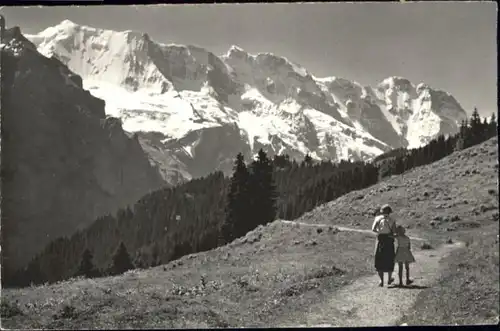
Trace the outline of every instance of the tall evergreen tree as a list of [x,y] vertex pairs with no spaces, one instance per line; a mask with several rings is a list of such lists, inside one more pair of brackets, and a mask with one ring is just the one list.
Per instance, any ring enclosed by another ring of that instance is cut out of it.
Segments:
[[469,147],[474,145],[478,143],[482,140],[483,133],[483,129],[480,116],[479,115],[477,108],[476,109],[475,107],[470,120],[470,135],[468,140],[466,140],[466,146]]
[[133,264],[132,264],[130,256],[124,243],[121,241],[115,252],[112,258],[112,262],[108,272],[112,275],[117,275],[125,272],[134,268]]
[[284,168],[285,168],[291,165],[290,158],[288,154],[284,154],[286,155],[275,155],[273,161],[274,165],[277,169]]
[[251,197],[249,194],[249,187],[250,175],[245,163],[243,153],[239,153],[236,157],[233,169],[233,173],[231,180],[227,198],[226,217],[221,229],[221,234],[222,238],[225,243],[229,242],[240,236],[245,234],[251,227],[250,221],[251,211]]
[[493,137],[497,135],[497,126],[496,117],[495,113],[493,113],[490,119],[488,126],[488,138]]
[[251,169],[250,193],[252,204],[253,220],[254,228],[259,225],[263,225],[273,221],[275,219],[277,210],[276,205],[277,194],[273,176],[273,167],[271,162],[264,151],[260,149],[256,160],[252,162]]
[[148,266],[145,260],[145,258],[143,252],[140,250],[138,250],[133,260],[133,263],[136,268],[141,268],[139,269],[147,268]]
[[81,261],[76,272],[75,271],[75,276],[83,276],[89,278],[97,277],[99,276],[99,272],[95,267],[92,260],[93,260],[93,256],[89,249],[88,248],[83,251]]
[[457,137],[457,140],[455,146],[455,151],[458,151],[467,148],[468,133],[469,131],[468,124],[468,120],[464,118],[461,123]]
[[304,158],[303,163],[303,164],[307,166],[311,166],[313,164],[313,160],[309,153],[307,153]]

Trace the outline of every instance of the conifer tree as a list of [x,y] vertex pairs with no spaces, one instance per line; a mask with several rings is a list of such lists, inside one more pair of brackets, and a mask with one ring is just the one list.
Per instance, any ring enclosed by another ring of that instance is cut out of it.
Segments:
[[138,268],[142,269],[147,267],[147,265],[144,259],[144,256],[142,251],[138,250],[134,258],[133,263],[136,268]]
[[275,168],[280,169],[285,168],[291,165],[291,163],[290,158],[288,154],[284,154],[286,155],[275,155],[273,161]]
[[93,260],[93,256],[89,249],[88,248],[83,251],[80,263],[77,270],[75,274],[75,276],[83,276],[87,278],[99,277],[99,272],[95,267],[92,261]]
[[468,128],[468,123],[467,119],[463,120],[462,120],[457,137],[457,140],[455,146],[455,151],[459,151],[465,148],[467,148],[467,142],[469,129]]
[[252,222],[254,225],[252,229],[259,225],[263,225],[273,221],[276,216],[276,204],[277,194],[273,176],[273,167],[265,152],[261,148],[258,153],[257,160],[253,161],[251,167],[250,194],[252,203],[251,205],[251,209],[253,216]]
[[446,140],[444,136],[445,135],[440,134],[437,139],[436,148],[436,160],[445,156],[446,154],[447,156],[446,149]]
[[120,243],[115,252],[112,258],[112,262],[108,272],[112,275],[117,275],[125,272],[134,268],[133,264],[132,264],[130,256],[123,242]]
[[483,132],[487,132],[488,124],[489,124],[486,117],[485,118],[484,116],[483,121],[481,125],[482,125]]
[[313,164],[313,160],[309,153],[307,153],[304,158],[303,163],[303,164],[307,166],[311,166]]
[[468,138],[467,140],[466,138],[466,147],[469,147],[478,144],[482,139],[483,133],[481,119],[478,112],[477,107],[476,109],[475,107],[470,120],[470,134]]
[[488,125],[488,136],[489,138],[493,137],[497,135],[497,126],[496,117],[495,113],[493,113],[490,119],[490,121]]
[[231,180],[227,198],[226,215],[225,220],[222,226],[221,231],[222,240],[227,243],[244,234],[251,229],[250,219],[251,215],[251,201],[249,193],[249,185],[250,175],[245,163],[243,153],[238,153],[233,167],[234,171]]

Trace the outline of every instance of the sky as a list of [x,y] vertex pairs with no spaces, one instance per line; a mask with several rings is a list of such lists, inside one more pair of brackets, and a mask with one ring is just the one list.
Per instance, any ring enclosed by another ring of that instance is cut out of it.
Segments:
[[237,45],[250,53],[269,52],[285,57],[303,66],[317,77],[336,76],[354,80],[364,85],[375,85],[385,78],[391,76],[403,76],[415,84],[424,82],[435,88],[451,93],[469,114],[475,106],[483,116],[488,116],[497,109],[496,2],[337,3],[324,3],[283,3],[171,5],[22,7],[3,7],[0,11],[6,18],[7,26],[20,26],[24,33],[35,33],[68,19],[78,24],[119,31],[134,30],[148,33],[152,39],[162,43],[190,44],[203,47],[218,55],[225,54],[231,45]]

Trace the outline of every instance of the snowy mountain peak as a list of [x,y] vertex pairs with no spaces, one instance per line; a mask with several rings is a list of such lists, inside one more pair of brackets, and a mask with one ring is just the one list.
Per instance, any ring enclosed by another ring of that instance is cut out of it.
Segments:
[[171,88],[171,83],[163,77],[148,54],[151,42],[148,34],[130,30],[118,32],[79,25],[66,19],[56,26],[47,29],[36,35],[26,36],[37,45],[39,52],[48,57],[55,56],[71,69],[81,75],[85,81],[97,81],[122,87],[128,90],[146,89],[156,93],[162,93]]
[[265,67],[274,71],[283,68],[292,72],[296,73],[301,76],[304,77],[310,76],[306,69],[299,65],[291,61],[285,57],[276,55],[272,53],[259,53],[255,58],[257,64]]
[[333,85],[340,86],[344,88],[351,88],[362,87],[360,86],[362,85],[355,81],[340,77],[334,76],[329,76],[331,77],[317,78],[316,80],[328,85],[332,86]]
[[150,41],[149,35],[146,33],[144,33],[132,30],[127,30],[122,32],[127,38],[127,42],[130,43],[134,41],[140,41],[138,40],[146,41]]
[[70,20],[66,19],[65,19],[55,26],[54,27],[50,27],[44,31],[50,30],[59,31],[67,31],[76,29],[80,28],[80,25]]
[[286,71],[295,73],[303,77],[311,76],[305,68],[289,60],[288,58],[268,52],[263,52],[255,54],[250,54],[240,47],[235,45],[232,45],[227,53],[222,58],[230,62],[242,60],[251,62],[251,64],[254,68],[253,70],[269,70],[273,72],[282,71]]
[[388,77],[383,80],[382,79],[382,84],[385,84],[393,86],[396,85],[400,85],[411,84],[409,80],[407,78],[399,76],[391,76],[389,77]]
[[69,35],[80,29],[89,29],[96,30],[96,29],[84,26],[81,26],[69,20],[63,20],[62,22],[52,27],[49,27],[38,34],[40,36],[48,38],[54,37],[57,35]]
[[415,88],[411,82],[407,79],[403,77],[397,76],[392,76],[383,80],[378,86],[382,89],[393,89],[406,92],[411,93],[415,91]]
[[[391,148],[420,146],[439,134],[455,133],[465,113],[453,97],[420,83],[416,88],[407,78],[391,76],[383,80],[373,88],[348,79],[334,76],[322,78],[315,78],[303,67],[282,56],[271,53],[250,54],[237,45],[232,45],[226,53],[220,57],[203,48],[190,45],[164,44],[151,40],[147,34],[131,31],[118,32],[81,26],[65,21],[30,38],[42,54],[54,55],[84,79],[84,86],[96,96],[106,100],[106,113],[122,118],[124,129],[131,132],[158,132],[162,138],[154,141],[183,161],[187,168],[192,159],[195,174],[203,174],[198,158],[213,159],[202,164],[219,164],[220,168],[231,167],[231,160],[237,152],[244,151],[250,157],[261,147],[271,153],[288,153],[291,157],[302,158],[307,152],[316,158],[343,159],[369,159]],[[223,142],[230,135],[232,142]]]
[[419,95],[422,91],[426,90],[429,90],[430,88],[430,86],[424,83],[420,83],[416,86],[416,90]]
[[64,20],[58,25],[63,26],[71,26],[69,27],[74,26],[72,27],[79,25],[77,24],[72,21],[68,19],[66,19]]
[[248,56],[249,54],[242,49],[242,48],[236,45],[232,45],[229,49],[225,56],[225,57],[238,56],[236,57]]

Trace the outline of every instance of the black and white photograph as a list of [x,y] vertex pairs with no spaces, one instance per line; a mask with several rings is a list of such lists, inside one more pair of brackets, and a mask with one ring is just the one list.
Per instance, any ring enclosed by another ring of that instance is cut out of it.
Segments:
[[499,188],[497,70],[497,3],[488,1],[211,3],[103,4],[19,4],[0,4],[1,218],[1,329],[171,329],[417,326],[499,325]]

